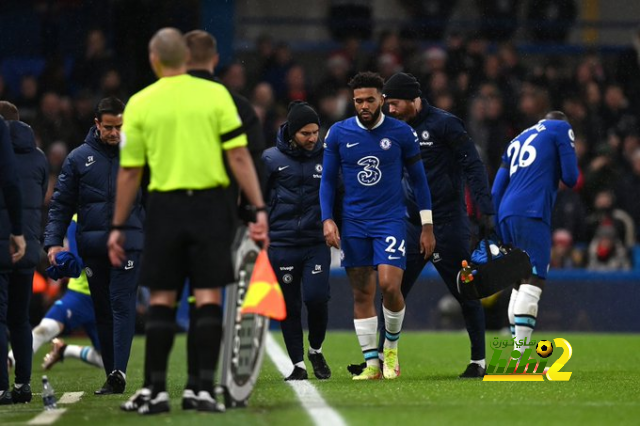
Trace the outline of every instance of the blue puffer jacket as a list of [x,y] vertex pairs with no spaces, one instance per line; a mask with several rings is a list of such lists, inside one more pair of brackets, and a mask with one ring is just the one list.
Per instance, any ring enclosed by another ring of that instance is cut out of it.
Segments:
[[28,270],[34,268],[40,260],[41,248],[42,222],[41,218],[44,200],[48,185],[48,177],[49,169],[47,160],[44,154],[36,145],[34,134],[30,126],[20,121],[8,121],[10,137],[17,162],[18,170],[22,191],[23,231],[27,244],[25,256],[16,264],[12,264],[9,254],[9,241],[10,223],[7,208],[0,187],[0,270]]
[[[80,257],[107,256],[107,242],[113,215],[115,200],[117,175],[119,167],[118,146],[110,146],[101,142],[95,125],[90,130],[83,144],[71,152],[65,160],[54,191],[50,206],[44,241],[45,250],[52,246],[62,245],[65,234],[74,213],[78,213],[76,236]],[[142,250],[143,236],[144,211],[141,204],[141,192],[139,191],[126,224],[126,234],[125,251]]]
[[289,142],[288,129],[288,124],[284,123],[278,133],[276,146],[265,150],[262,156],[267,180],[267,200],[269,211],[269,232],[270,244],[275,247],[312,245],[324,243],[319,198],[319,190],[322,173],[323,154],[322,141],[318,142],[313,151],[307,151]]

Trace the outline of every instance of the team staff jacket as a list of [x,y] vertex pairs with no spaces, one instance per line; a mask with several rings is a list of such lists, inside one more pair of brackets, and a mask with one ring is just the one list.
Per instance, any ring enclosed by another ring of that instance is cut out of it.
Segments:
[[[426,99],[422,98],[422,109],[415,118],[408,123],[416,132],[419,140],[421,157],[426,172],[432,199],[433,219],[436,224],[447,221],[455,217],[466,214],[464,195],[465,177],[473,197],[483,214],[491,215],[495,214],[491,199],[490,190],[484,165],[480,158],[473,141],[467,133],[461,120],[454,115],[430,105]],[[408,196],[407,204],[409,217],[413,223],[420,224],[420,216],[411,190],[405,179],[404,186]]]
[[[44,241],[45,250],[52,246],[61,246],[68,226],[74,214],[78,212],[78,221],[76,235],[79,253],[82,257],[107,256],[107,241],[113,214],[116,190],[116,180],[119,167],[119,146],[110,146],[101,142],[95,125],[90,130],[83,144],[71,152],[65,160],[54,191],[50,206]],[[141,204],[141,192],[139,191],[125,226],[126,239],[125,250],[143,250],[143,233],[144,211]]]
[[284,123],[280,128],[277,138],[276,146],[265,150],[262,156],[267,182],[267,196],[269,212],[269,234],[270,244],[275,247],[296,246],[324,244],[324,240],[319,199],[319,191],[322,174],[323,154],[322,141],[318,141],[313,151],[306,151],[290,141],[288,133],[288,124]]
[[8,121],[11,142],[17,163],[17,169],[23,196],[22,201],[23,231],[27,244],[25,256],[16,264],[12,264],[9,255],[9,232],[11,228],[8,211],[0,187],[0,270],[17,270],[34,268],[39,262],[40,258],[42,227],[42,208],[48,185],[48,176],[49,170],[48,163],[44,154],[36,145],[34,133],[29,125],[19,121]]

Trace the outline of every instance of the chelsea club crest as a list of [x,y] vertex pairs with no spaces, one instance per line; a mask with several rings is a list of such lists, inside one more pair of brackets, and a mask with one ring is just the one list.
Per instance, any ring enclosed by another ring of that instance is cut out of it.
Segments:
[[380,147],[385,150],[388,150],[391,146],[391,141],[387,138],[383,138],[380,142]]

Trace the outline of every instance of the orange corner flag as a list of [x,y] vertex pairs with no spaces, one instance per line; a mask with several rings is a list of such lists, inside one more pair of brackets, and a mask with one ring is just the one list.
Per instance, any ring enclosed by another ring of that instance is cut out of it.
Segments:
[[277,320],[282,320],[286,318],[286,308],[283,295],[265,250],[261,250],[256,260],[247,292],[242,306],[241,313],[254,313]]

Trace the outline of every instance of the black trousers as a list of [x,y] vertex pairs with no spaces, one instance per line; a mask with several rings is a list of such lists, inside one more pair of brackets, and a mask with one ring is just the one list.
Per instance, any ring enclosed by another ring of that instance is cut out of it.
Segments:
[[113,267],[107,257],[88,257],[84,258],[91,296],[93,302],[105,373],[109,374],[116,369],[126,373],[133,338],[135,330],[137,290],[140,251],[127,252],[127,259],[120,268]]
[[9,381],[7,365],[8,345],[7,330],[10,334],[10,339],[16,361],[15,370],[15,383],[25,384],[30,383],[33,357],[31,327],[29,321],[29,306],[32,293],[33,270],[25,270],[0,273],[0,390],[9,390]]

